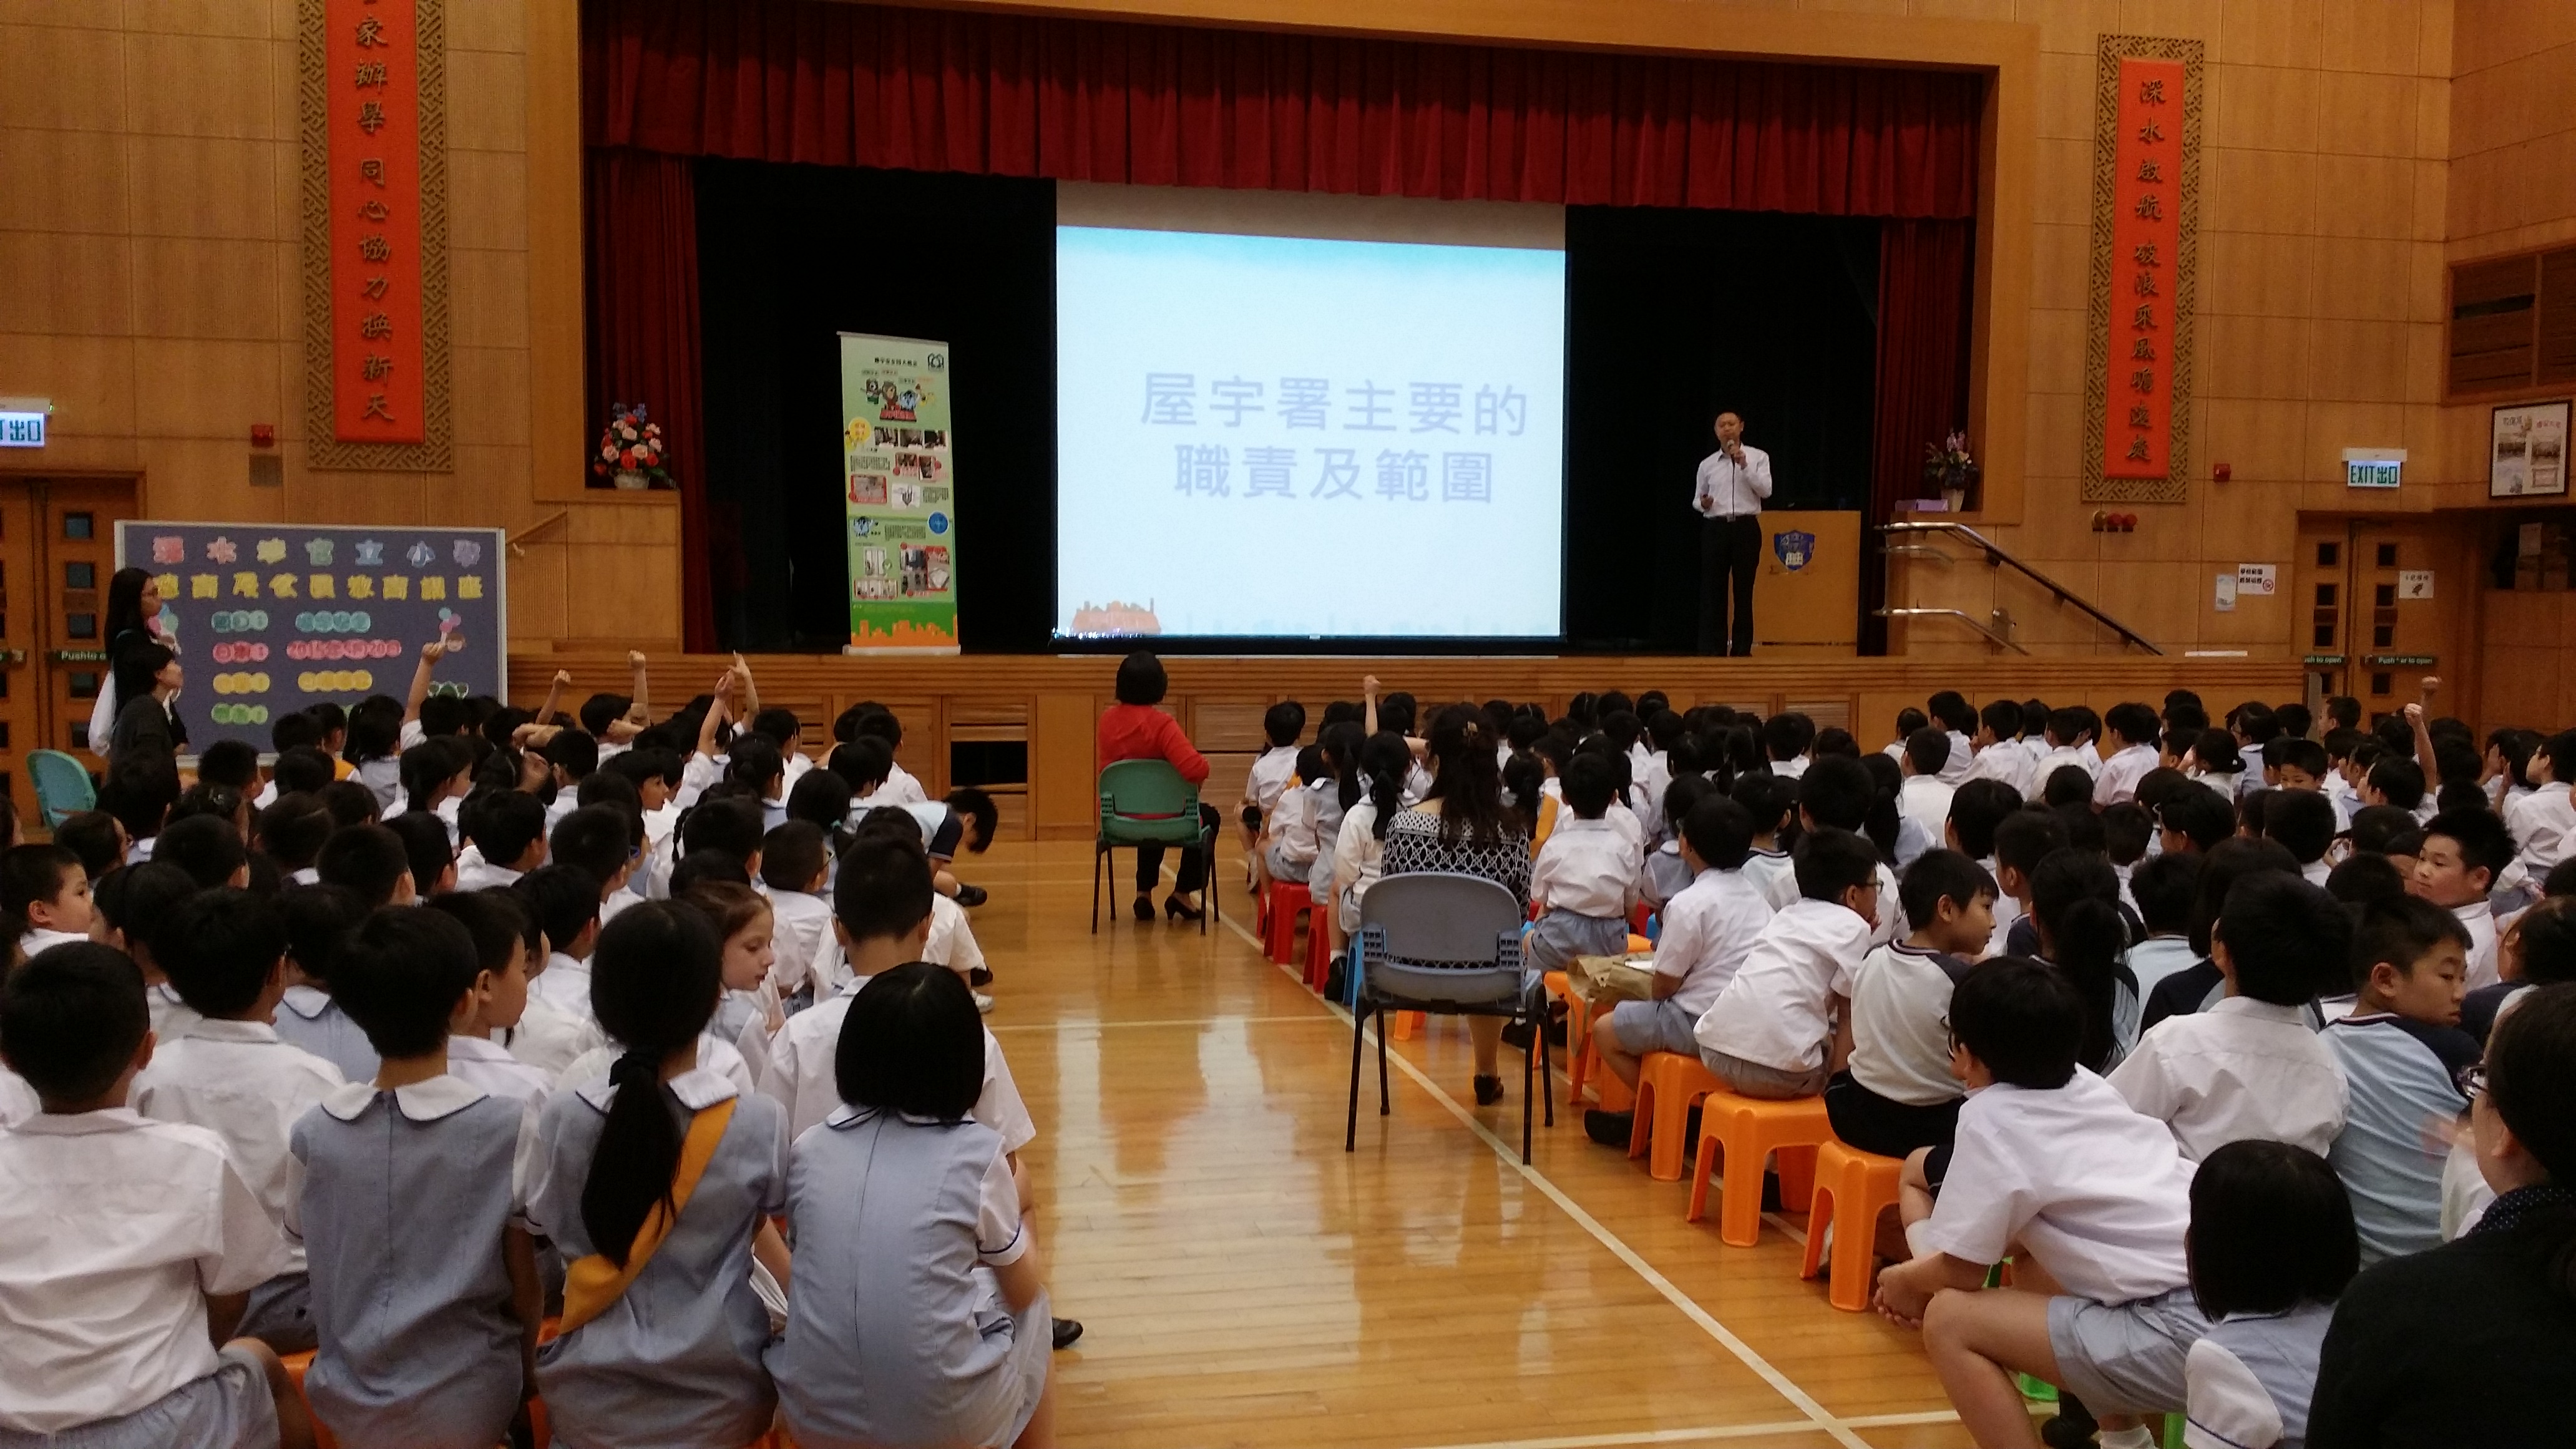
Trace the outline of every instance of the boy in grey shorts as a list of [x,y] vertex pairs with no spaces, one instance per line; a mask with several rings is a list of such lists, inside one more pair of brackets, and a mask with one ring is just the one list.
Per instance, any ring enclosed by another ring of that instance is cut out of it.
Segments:
[[[1681,858],[1693,873],[1692,882],[1665,904],[1648,1000],[1620,1002],[1595,1018],[1592,1041],[1605,1068],[1633,1088],[1643,1055],[1659,1051],[1696,1057],[1695,1025],[1725,988],[1773,913],[1759,886],[1742,873],[1753,832],[1752,816],[1740,805],[1721,794],[1699,798],[1680,823]],[[1626,1149],[1633,1123],[1632,1113],[1586,1113],[1586,1132],[1594,1141]]]
[[[2085,1012],[2076,988],[2057,969],[2023,958],[2001,956],[1973,966],[1957,984],[1951,1003],[1952,1069],[1968,1090],[1952,1149],[1921,1149],[1906,1160],[1901,1209],[1913,1258],[1880,1274],[1876,1305],[1893,1322],[1922,1328],[1926,1350],[1972,1440],[1993,1446],[2040,1444],[2012,1374],[2029,1373],[2072,1393],[2102,1419],[2104,1449],[2149,1444],[2135,1417],[2184,1407],[2187,1356],[2209,1327],[2191,1293],[2185,1245],[2192,1169],[2163,1123],[2135,1112],[2103,1079],[2075,1067]],[[1983,1291],[1990,1266],[2011,1255],[2013,1286]]]

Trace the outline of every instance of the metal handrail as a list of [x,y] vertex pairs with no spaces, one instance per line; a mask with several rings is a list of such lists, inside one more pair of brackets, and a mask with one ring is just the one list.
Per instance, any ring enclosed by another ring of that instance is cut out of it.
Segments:
[[1949,533],[1962,536],[1983,551],[1990,566],[2003,565],[2012,567],[2052,593],[2057,602],[2071,604],[2117,633],[2127,642],[2159,656],[2165,653],[2143,636],[2013,555],[1968,525],[1950,521],[1918,522],[1891,522],[1880,526],[1885,533]]
[[1965,623],[1992,643],[2026,656],[2030,651],[2005,635],[1980,622],[1963,610],[1948,608],[1883,608],[1872,612],[1878,617],[1890,619],[1924,617],[1954,617]]

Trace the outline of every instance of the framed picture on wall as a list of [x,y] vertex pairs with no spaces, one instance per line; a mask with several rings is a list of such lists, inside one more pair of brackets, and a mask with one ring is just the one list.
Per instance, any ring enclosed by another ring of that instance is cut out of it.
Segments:
[[2568,492],[2567,451],[2571,405],[2568,400],[2496,406],[2491,413],[2490,497],[2564,496]]

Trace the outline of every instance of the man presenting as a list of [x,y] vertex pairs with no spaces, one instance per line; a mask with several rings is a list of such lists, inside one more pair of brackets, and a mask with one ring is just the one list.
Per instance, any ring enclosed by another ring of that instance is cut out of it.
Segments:
[[[1749,656],[1754,642],[1752,603],[1762,535],[1759,512],[1774,487],[1768,453],[1741,443],[1742,419],[1732,412],[1720,412],[1714,423],[1719,449],[1698,464],[1693,508],[1704,517],[1699,652]],[[1730,648],[1728,633],[1728,590],[1732,584],[1733,628]]]

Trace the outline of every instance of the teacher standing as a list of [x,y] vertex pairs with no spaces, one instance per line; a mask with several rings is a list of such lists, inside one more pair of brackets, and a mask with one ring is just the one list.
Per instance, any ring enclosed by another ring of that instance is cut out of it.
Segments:
[[[1734,412],[1720,412],[1714,429],[1719,448],[1698,464],[1693,508],[1704,517],[1699,653],[1749,656],[1754,640],[1752,605],[1762,534],[1759,512],[1774,486],[1768,453],[1741,442],[1743,422]],[[1731,642],[1727,623],[1730,591],[1733,607]]]

